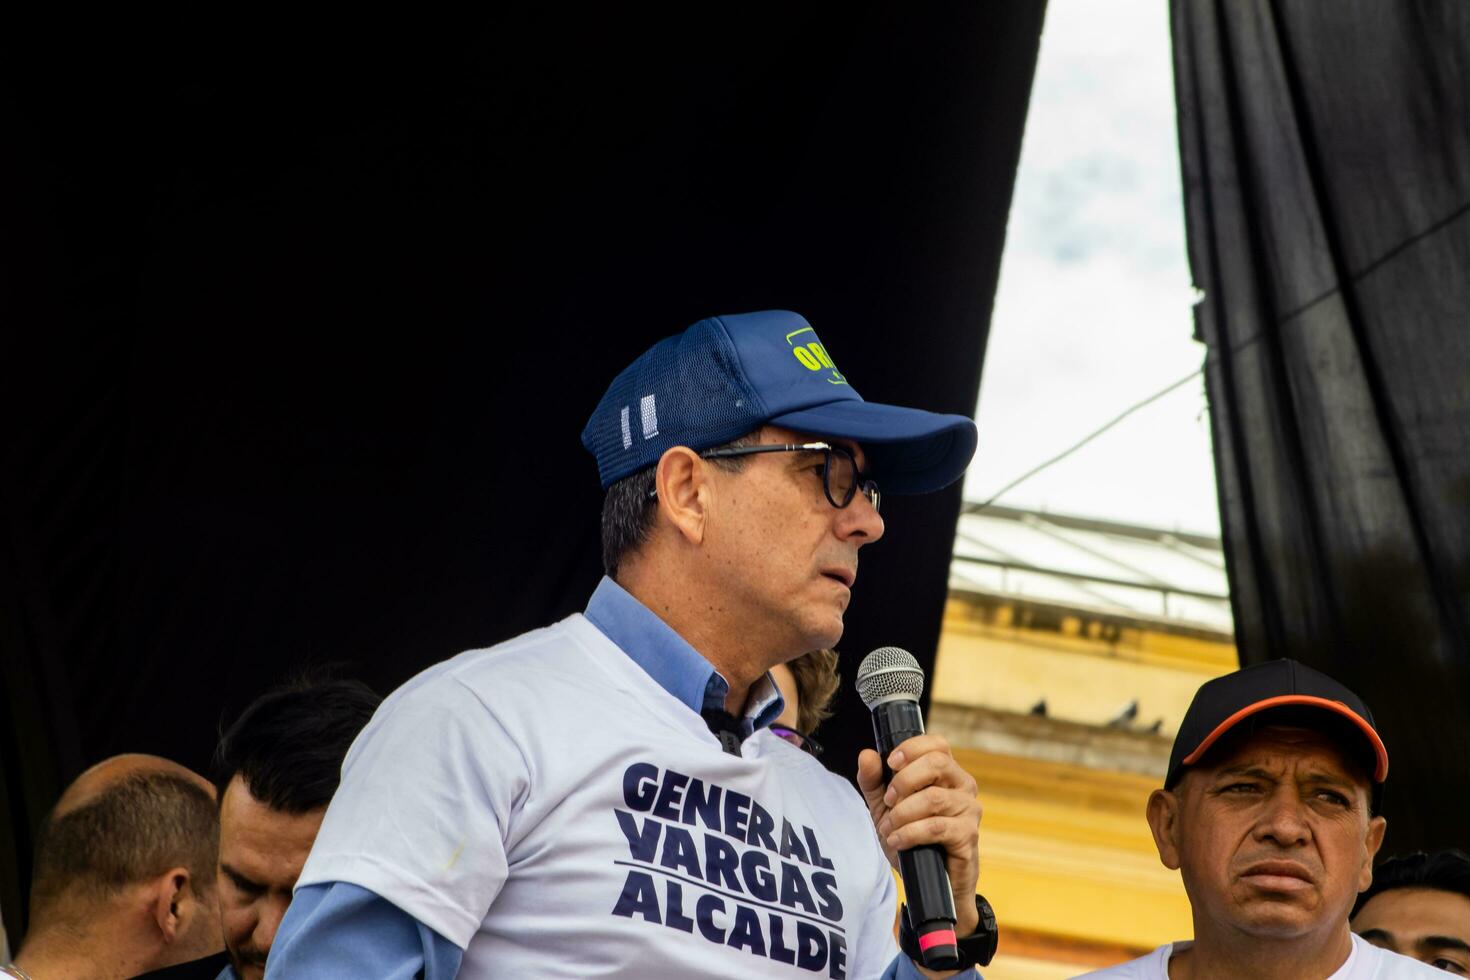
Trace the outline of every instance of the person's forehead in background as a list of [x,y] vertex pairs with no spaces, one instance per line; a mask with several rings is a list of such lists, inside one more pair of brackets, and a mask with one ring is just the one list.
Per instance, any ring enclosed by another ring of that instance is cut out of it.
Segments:
[[1352,920],[1352,930],[1373,944],[1416,959],[1453,974],[1470,976],[1470,896],[1434,888],[1406,887],[1386,890],[1375,895],[1367,901]]
[[1339,732],[1289,724],[1272,724],[1257,727],[1242,726],[1221,738],[1198,764],[1190,768],[1200,784],[1223,773],[1253,772],[1265,777],[1330,782],[1360,796],[1359,804],[1366,816],[1371,792],[1371,781],[1367,770],[1351,751],[1353,747]]
[[162,757],[138,753],[125,753],[103,760],[79,775],[66,789],[55,805],[52,816],[61,817],[88,804],[129,776],[160,773],[179,776],[194,783],[212,799],[216,797],[215,787],[207,780],[182,765]]

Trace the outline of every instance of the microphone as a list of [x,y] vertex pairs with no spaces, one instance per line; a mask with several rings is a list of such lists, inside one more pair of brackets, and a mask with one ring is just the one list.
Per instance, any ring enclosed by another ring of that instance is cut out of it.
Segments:
[[[871,652],[862,662],[855,677],[858,694],[871,712],[877,749],[881,758],[885,785],[894,775],[886,759],[906,739],[925,733],[918,699],[924,686],[924,674],[912,654],[895,647],[882,647]],[[898,851],[899,867],[904,887],[909,923],[917,937],[924,966],[935,970],[952,969],[960,963],[955,929],[957,918],[942,845],[929,844]]]

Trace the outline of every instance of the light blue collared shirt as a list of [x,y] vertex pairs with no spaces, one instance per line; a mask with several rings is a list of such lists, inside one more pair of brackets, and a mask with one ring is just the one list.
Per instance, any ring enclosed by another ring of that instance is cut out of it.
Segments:
[[[328,882],[299,887],[280,926],[268,961],[267,980],[306,978],[310,980],[358,980],[362,978],[449,980],[457,974],[464,951],[376,893],[346,882]],[[604,576],[588,603],[584,616],[620,648],[658,684],[695,712],[723,708],[730,686],[714,667],[660,618],[610,578]],[[742,738],[772,723],[785,707],[778,688],[768,673],[751,688],[740,723]],[[886,968],[883,980],[923,980],[911,961],[900,953]]]
[[[686,641],[654,613],[610,578],[604,576],[590,599],[585,612],[586,618],[620,648],[663,688],[695,712],[724,709],[729,690],[728,681]],[[784,701],[771,675],[767,672],[750,690],[743,715],[740,719],[742,738],[774,722],[784,709]]]

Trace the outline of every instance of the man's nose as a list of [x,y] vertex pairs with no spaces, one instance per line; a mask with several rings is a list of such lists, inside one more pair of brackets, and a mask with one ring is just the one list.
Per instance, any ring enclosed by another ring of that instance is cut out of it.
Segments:
[[289,905],[289,898],[278,900],[267,901],[262,908],[253,936],[254,944],[263,951],[270,951],[276,933]]
[[853,539],[857,547],[879,540],[884,534],[885,522],[866,495],[862,493],[856,493],[847,507],[840,509],[838,520],[838,536],[842,539]]
[[1281,846],[1298,846],[1309,840],[1311,835],[1310,826],[1306,820],[1305,805],[1293,788],[1283,787],[1268,799],[1255,832],[1258,839],[1269,839]]

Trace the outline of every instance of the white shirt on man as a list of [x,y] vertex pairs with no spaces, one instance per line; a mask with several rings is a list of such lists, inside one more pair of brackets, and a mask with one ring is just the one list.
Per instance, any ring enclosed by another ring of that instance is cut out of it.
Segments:
[[894,960],[895,886],[863,801],[847,782],[764,730],[747,739],[739,756],[727,754],[703,722],[583,616],[576,616],[487,650],[470,652],[429,669],[392,694],[357,740],[299,883],[349,882],[383,897],[465,951],[460,976],[808,976],[876,979]]
[[[1433,980],[1444,977],[1442,973],[1418,961],[1372,945],[1354,933],[1350,955],[1344,963],[1325,980],[1417,980]],[[1183,941],[1164,945],[1143,956],[1128,962],[1082,975],[1074,980],[1169,980],[1168,964],[1174,952],[1190,947],[1191,942]]]

